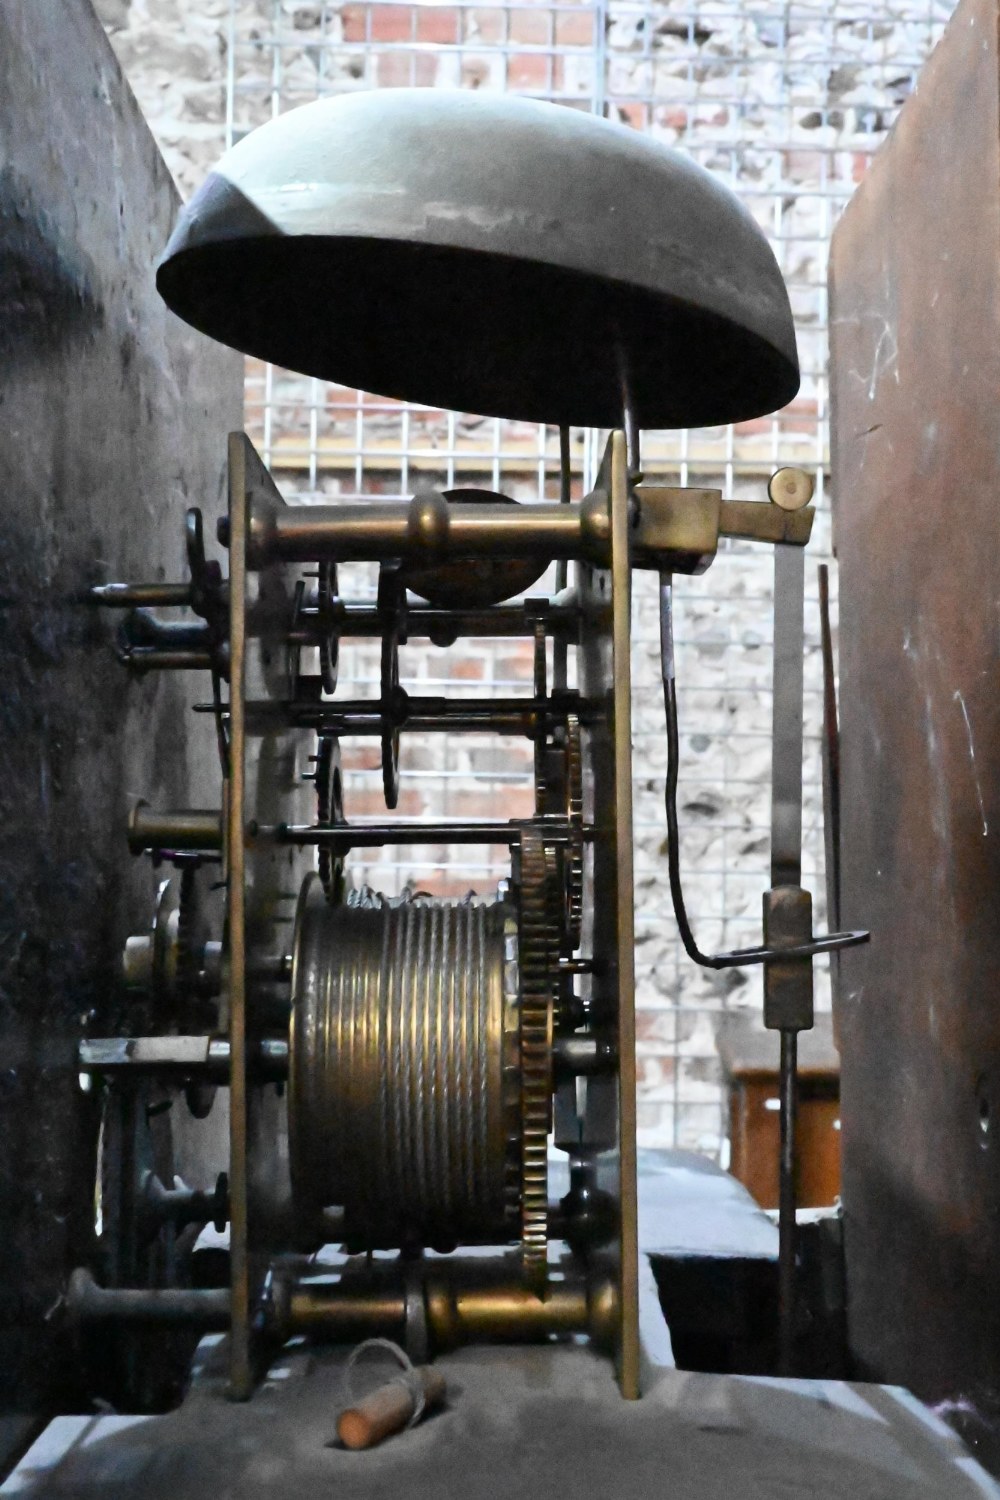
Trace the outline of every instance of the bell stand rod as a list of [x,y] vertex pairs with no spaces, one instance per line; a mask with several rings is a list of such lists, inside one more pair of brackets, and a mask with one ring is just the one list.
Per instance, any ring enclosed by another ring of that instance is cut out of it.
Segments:
[[[567,424],[559,427],[560,473],[560,504],[565,506],[571,504],[571,464],[570,429]],[[555,689],[564,689],[567,685],[568,661],[568,640],[564,633],[557,636],[553,642],[553,685]],[[555,589],[557,596],[562,594],[568,586],[568,565],[566,559],[559,559],[556,564]]]

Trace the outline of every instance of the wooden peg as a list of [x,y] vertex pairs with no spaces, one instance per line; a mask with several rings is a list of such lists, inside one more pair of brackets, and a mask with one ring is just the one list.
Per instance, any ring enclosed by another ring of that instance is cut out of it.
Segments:
[[[411,1421],[415,1409],[414,1392],[401,1380],[394,1380],[379,1387],[340,1414],[337,1429],[338,1440],[347,1448],[357,1450],[373,1447],[403,1428]],[[425,1413],[439,1407],[444,1401],[446,1387],[443,1375],[432,1367],[419,1365],[413,1372],[422,1387]]]

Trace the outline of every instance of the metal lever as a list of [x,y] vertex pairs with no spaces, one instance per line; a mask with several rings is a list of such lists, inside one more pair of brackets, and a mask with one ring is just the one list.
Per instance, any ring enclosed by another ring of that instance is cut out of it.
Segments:
[[[804,555],[800,544],[775,547],[772,826],[771,888],[764,896],[764,944],[713,956],[699,950],[687,916],[680,877],[677,808],[679,742],[672,619],[672,574],[660,573],[660,625],[661,663],[668,742],[666,800],[669,884],[681,941],[690,958],[713,970],[762,962],[765,966],[764,1025],[780,1032],[780,1123],[781,1145],[779,1213],[779,1369],[789,1375],[794,1366],[796,1239],[795,1143],[797,1102],[797,1032],[813,1027],[813,956],[866,942],[870,934],[860,931],[813,936],[811,896],[801,885],[802,766],[804,630]],[[777,511],[801,515],[812,494],[810,478],[795,470],[783,470],[773,477],[768,492]]]
[[782,941],[780,947],[769,941],[766,929],[764,944],[710,955],[700,951],[687,915],[679,864],[679,835],[676,803],[679,766],[679,741],[672,620],[672,574],[660,573],[660,628],[661,664],[668,742],[668,759],[666,793],[666,810],[668,834],[668,872],[672,903],[682,944],[688,956],[700,966],[715,970],[763,964],[778,960],[809,959],[818,954],[836,951],[868,942],[870,934],[862,930],[813,935],[810,928],[793,943]]
[[779,1297],[779,1374],[793,1374],[796,1324],[796,1206],[797,1034],[814,1025],[812,956],[792,957],[788,950],[812,939],[811,897],[801,886],[804,635],[804,554],[799,550],[778,546],[774,558],[771,887],[764,897],[765,945],[786,949],[784,958],[770,957],[765,968],[764,1026],[780,1032]]

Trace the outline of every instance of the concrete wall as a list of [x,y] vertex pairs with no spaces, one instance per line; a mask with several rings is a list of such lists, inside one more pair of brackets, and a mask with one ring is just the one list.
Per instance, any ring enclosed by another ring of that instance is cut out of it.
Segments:
[[183,578],[183,511],[196,502],[213,515],[224,505],[225,432],[240,421],[240,363],[168,315],[153,287],[153,268],[179,205],[174,185],[88,0],[5,0],[0,15],[0,460],[4,479],[0,524],[0,679],[0,1340],[0,1438],[54,1402],[73,1399],[76,1358],[59,1310],[67,1271],[93,1253],[98,1101],[78,1088],[76,1041],[120,1025],[125,1001],[117,975],[125,935],[148,926],[157,879],[146,862],[131,860],[124,839],[125,817],[134,798],[184,805],[218,797],[218,762],[211,726],[185,710],[202,688],[177,674],[131,681],[112,655],[113,622],[82,600],[88,585],[116,578]]

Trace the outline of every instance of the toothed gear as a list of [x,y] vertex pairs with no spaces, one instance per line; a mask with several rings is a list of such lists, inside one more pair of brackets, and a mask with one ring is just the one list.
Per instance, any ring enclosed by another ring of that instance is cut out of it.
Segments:
[[546,752],[543,758],[544,778],[540,783],[536,769],[536,811],[540,817],[552,816],[566,819],[569,841],[559,846],[553,855],[557,868],[555,878],[562,893],[562,903],[558,936],[560,951],[569,956],[579,948],[582,931],[584,871],[582,745],[579,718],[575,713],[568,713],[552,742],[546,742]]
[[[317,826],[329,828],[344,823],[341,760],[339,741],[335,736],[323,736],[318,739],[315,763],[315,783],[317,798]],[[321,846],[318,853],[318,871],[320,880],[329,902],[334,905],[342,900],[344,888],[344,858],[328,846]]]
[[204,940],[200,931],[201,917],[199,894],[196,870],[193,866],[186,866],[181,871],[176,934],[176,964],[177,986],[183,999],[189,999],[197,988],[199,973],[199,961]]
[[568,936],[570,951],[574,953],[580,944],[582,932],[584,875],[583,804],[583,774],[582,745],[579,718],[574,714],[569,714],[566,721],[567,809],[569,824],[569,845],[566,863]]
[[538,1284],[546,1277],[548,1232],[547,1140],[551,1125],[552,1095],[552,1050],[554,986],[558,960],[558,937],[552,925],[552,866],[539,831],[529,825],[522,828],[520,843],[519,953],[521,976],[520,1037],[521,1103],[521,1236],[523,1269],[528,1280]]
[[323,691],[330,697],[335,693],[338,679],[339,657],[339,638],[333,622],[333,611],[338,595],[338,580],[336,564],[332,562],[320,563],[318,576],[317,605],[320,627],[319,645],[320,671]]
[[[543,717],[536,727],[534,735],[534,775],[536,794],[536,808],[541,811],[548,788],[548,772],[547,761],[548,741],[546,724]],[[544,621],[536,620],[534,638],[534,671],[533,692],[537,703],[546,702],[548,694],[547,681],[546,635]]]

